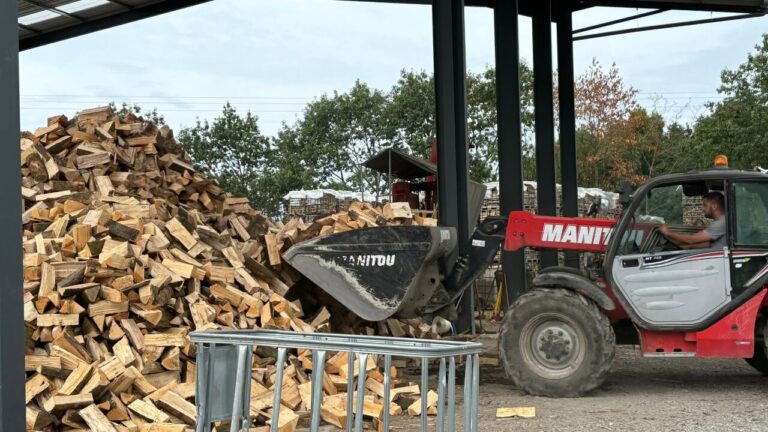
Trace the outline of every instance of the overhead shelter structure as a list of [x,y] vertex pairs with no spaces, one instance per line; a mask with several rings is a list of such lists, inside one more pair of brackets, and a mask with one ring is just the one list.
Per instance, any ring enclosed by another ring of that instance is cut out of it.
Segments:
[[[499,164],[501,209],[505,213],[522,207],[522,161],[519,88],[519,14],[531,16],[533,20],[536,127],[537,180],[539,187],[539,208],[544,213],[554,214],[556,198],[552,87],[552,23],[556,23],[559,73],[561,170],[564,215],[575,215],[577,208],[577,167],[575,161],[575,123],[573,93],[573,40],[690,24],[691,22],[604,32],[594,32],[621,19],[586,29],[573,30],[571,17],[574,12],[598,6],[653,9],[654,14],[676,9],[736,13],[731,17],[697,20],[694,24],[758,16],[768,11],[768,0],[347,0],[431,5],[434,42],[438,156],[438,187],[441,224],[457,227],[460,237],[460,251],[469,249],[467,197],[468,171],[466,107],[464,17],[465,5],[492,8],[494,12],[497,88]],[[18,160],[19,100],[18,52],[207,2],[212,0],[19,0],[15,2],[0,1],[0,140],[3,144],[0,156],[0,200],[5,206],[0,215],[0,281],[0,431],[24,431],[24,324],[22,313],[21,191]],[[507,279],[508,299],[525,286],[523,254],[504,254],[503,263]],[[553,264],[555,255],[547,255],[543,264]],[[471,320],[470,312],[463,316]]]

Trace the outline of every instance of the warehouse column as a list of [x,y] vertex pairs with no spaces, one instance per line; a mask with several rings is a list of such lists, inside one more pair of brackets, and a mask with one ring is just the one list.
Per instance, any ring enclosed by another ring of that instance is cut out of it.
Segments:
[[[560,128],[559,133],[562,194],[562,216],[578,217],[578,184],[576,154],[575,119],[574,68],[573,59],[572,12],[568,7],[560,6],[564,9],[558,13],[557,26],[558,83],[559,91],[559,106]],[[579,268],[579,254],[575,252],[566,252],[566,265],[575,268]]]
[[[532,3],[533,53],[536,151],[537,190],[537,205],[539,214],[552,216],[556,215],[555,153],[554,148],[554,135],[552,61],[551,5],[549,0],[540,0]],[[540,251],[541,268],[557,265],[557,251],[552,251]]]
[[25,431],[24,375],[24,339],[23,302],[21,222],[21,190],[19,160],[19,89],[17,3],[10,1],[0,2],[0,107],[0,140],[2,152],[0,159],[0,200],[4,207],[0,215],[0,242],[3,246],[0,250],[0,431]]
[[[521,128],[520,109],[518,4],[517,0],[496,0],[494,9],[497,111],[500,208],[502,217],[508,215],[510,211],[523,209],[523,185]],[[505,278],[505,300],[504,309],[526,290],[526,274],[524,250],[513,252],[502,252],[502,267]]]
[[[433,5],[433,33],[435,72],[437,148],[438,160],[438,201],[439,221],[441,225],[457,227],[459,253],[466,253],[469,247],[470,229],[467,194],[468,182],[468,160],[466,140],[465,52],[464,43],[464,0],[434,0]],[[472,293],[468,292],[463,298],[459,308],[459,319],[456,323],[457,331],[466,331],[472,327]]]

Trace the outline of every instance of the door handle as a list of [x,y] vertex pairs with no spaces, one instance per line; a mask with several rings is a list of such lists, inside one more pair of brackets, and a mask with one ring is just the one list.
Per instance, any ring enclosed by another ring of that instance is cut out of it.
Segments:
[[627,260],[622,260],[622,265],[624,268],[639,267],[639,260],[637,259],[629,259]]

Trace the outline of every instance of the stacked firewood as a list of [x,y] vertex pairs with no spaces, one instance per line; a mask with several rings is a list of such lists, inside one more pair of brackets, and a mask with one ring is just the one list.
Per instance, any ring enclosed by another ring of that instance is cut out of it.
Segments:
[[[310,289],[291,297],[294,286],[305,285],[300,275],[281,262],[280,253],[295,243],[317,235],[391,223],[434,224],[434,220],[417,218],[405,207],[394,204],[380,209],[356,202],[347,213],[327,216],[307,225],[297,218],[284,224],[271,220],[253,208],[246,198],[233,197],[193,167],[175,141],[171,129],[148,122],[132,114],[117,116],[109,106],[82,111],[76,118],[50,117],[47,126],[21,134],[24,260],[24,318],[26,322],[26,414],[28,430],[161,431],[189,431],[195,423],[195,348],[186,336],[192,330],[226,328],[250,329],[263,328],[306,332],[329,331],[433,338],[431,327],[416,320],[367,323],[354,318],[338,304]],[[311,363],[305,353],[292,353],[286,375],[280,431],[292,431],[308,408],[308,379]],[[327,362],[323,419],[338,426],[345,423],[346,357],[338,356]],[[256,427],[270,421],[275,359],[255,354],[251,409]],[[377,418],[383,409],[380,365],[371,360],[366,387],[371,395],[365,407],[367,417]],[[392,393],[415,399],[419,389],[406,384]],[[394,415],[400,408],[389,407]]]

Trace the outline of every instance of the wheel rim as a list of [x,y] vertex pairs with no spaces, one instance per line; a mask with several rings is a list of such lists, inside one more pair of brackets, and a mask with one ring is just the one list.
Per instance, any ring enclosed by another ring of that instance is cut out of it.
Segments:
[[584,361],[586,350],[586,337],[578,325],[571,319],[564,315],[556,313],[549,313],[536,316],[525,324],[522,330],[519,343],[523,359],[533,372],[544,378],[551,379],[561,379],[569,376],[575,372]]

